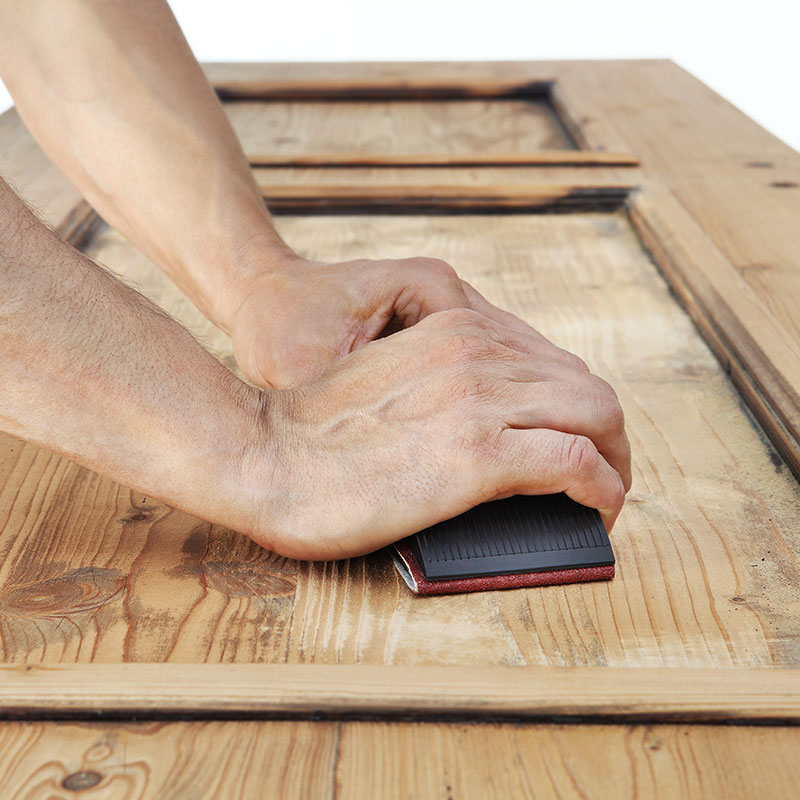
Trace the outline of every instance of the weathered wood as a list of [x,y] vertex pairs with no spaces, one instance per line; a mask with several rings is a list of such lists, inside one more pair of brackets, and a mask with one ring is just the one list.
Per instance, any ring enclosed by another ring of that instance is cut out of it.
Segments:
[[[576,108],[592,105],[613,133],[604,145],[614,150],[631,150],[640,158],[646,179],[654,179],[671,192],[702,233],[708,237],[730,266],[721,270],[719,257],[707,264],[698,260],[694,268],[683,273],[683,294],[688,305],[706,305],[711,316],[728,319],[717,326],[728,339],[751,383],[759,386],[766,371],[785,376],[785,362],[795,359],[800,346],[800,250],[797,239],[797,221],[800,217],[800,155],[671,62],[646,62],[633,65],[622,62],[602,62],[593,70],[566,62],[559,68],[557,83]],[[757,395],[745,393],[744,397],[783,453],[800,452],[800,404],[797,399],[798,383],[793,383],[791,392],[779,388],[779,376]],[[742,349],[742,330],[751,336],[779,328],[777,334],[761,348]],[[666,228],[659,231],[663,241],[672,222],[655,197],[649,207],[664,218]],[[602,138],[594,137],[593,147],[604,147]],[[796,456],[790,456],[796,471]],[[673,241],[681,237],[672,231]],[[709,306],[711,294],[717,297]]]
[[755,796],[788,797],[794,794],[800,775],[796,754],[800,732],[797,728],[764,728],[693,725],[624,726],[295,722],[211,722],[117,724],[107,723],[8,723],[0,726],[0,780],[8,797],[47,797],[56,800],[73,800],[77,788],[84,787],[81,797],[135,800],[187,797],[195,799],[287,797],[392,798],[498,798],[681,798],[747,800]]
[[375,715],[382,717],[432,717],[578,719],[715,722],[724,721],[800,722],[800,670],[728,668],[709,669],[561,667],[384,666],[320,664],[149,664],[88,664],[0,667],[0,714],[3,718],[131,716],[136,718],[201,716],[266,718],[278,715],[287,717]]
[[309,184],[264,182],[260,187],[269,206],[275,212],[300,212],[348,209],[352,211],[388,209],[395,210],[410,208],[419,210],[440,209],[528,209],[558,207],[577,208],[591,206],[619,207],[634,187],[595,185],[590,179],[578,184],[515,183],[486,186],[440,184],[429,182],[416,188],[407,184],[347,185],[340,183]]
[[496,166],[599,166],[638,167],[638,159],[631,154],[598,152],[579,150],[545,150],[531,153],[504,152],[442,153],[421,153],[365,154],[361,152],[330,152],[283,155],[270,152],[250,152],[246,153],[251,166],[281,166],[286,167],[309,166],[317,167],[368,166],[412,166],[433,167]]
[[362,158],[382,158],[423,153],[435,158],[450,154],[462,158],[473,153],[524,154],[545,150],[565,151],[575,147],[549,104],[543,100],[479,100],[439,101],[280,101],[258,102],[226,101],[224,108],[247,156],[251,158],[284,156],[288,159],[324,154],[335,158],[338,153],[352,160],[354,151]]
[[[627,413],[636,469],[634,490],[614,535],[620,577],[610,583],[421,600],[407,593],[384,554],[337,563],[300,564],[265,553],[243,537],[186,516],[8,436],[0,441],[0,653],[4,662],[97,662],[62,671],[7,672],[6,710],[45,715],[72,709],[88,715],[96,698],[110,711],[200,708],[221,713],[311,713],[325,702],[330,713],[455,713],[479,716],[493,703],[496,713],[626,715],[666,718],[797,720],[797,673],[772,669],[799,666],[800,490],[740,403],[740,397],[673,302],[622,214],[280,218],[280,231],[300,252],[323,260],[427,254],[447,259],[492,300],[521,315],[557,342],[580,353],[617,388]],[[658,259],[749,402],[777,440],[791,424],[790,392],[798,389],[794,364],[796,277],[795,191],[797,156],[666,62],[536,65],[251,66],[219,72],[222,92],[255,96],[282,86],[276,125],[301,132],[301,142],[279,142],[260,127],[269,114],[243,103],[269,158],[350,158],[355,147],[368,159],[503,153],[528,157],[542,146],[565,147],[546,95],[578,146],[597,152],[637,154],[649,181],[631,211]],[[577,187],[626,192],[640,181],[628,167],[587,166],[582,181],[572,167],[540,166],[427,168],[371,167],[300,168],[257,171],[307,203],[341,179],[343,196],[394,186],[395,204],[427,184],[456,199],[471,194],[496,205],[504,195]],[[15,140],[16,156],[0,158],[25,196],[76,241],[91,217],[21,131],[14,114],[0,118]],[[230,345],[150,263],[103,227],[91,235],[86,247],[186,323],[231,367]],[[412,123],[410,137],[384,121],[333,145],[301,121],[339,114],[341,131],[351,130],[366,104],[342,99],[336,113],[322,99],[355,88]],[[507,665],[567,665],[531,688],[524,669],[508,679],[493,669]],[[413,740],[386,727],[379,747],[413,748]],[[296,677],[304,662],[336,671],[310,681]],[[352,670],[357,664],[391,665],[372,682]],[[521,750],[523,742],[497,733],[483,746]],[[454,728],[438,727],[420,746],[434,750]],[[526,106],[541,128],[503,117]],[[704,764],[702,778],[715,788],[715,775],[738,775],[736,766],[716,772]],[[435,663],[447,670],[436,680],[414,668]],[[653,762],[640,760],[634,770],[637,789]],[[341,776],[365,771],[357,757],[341,767]],[[502,122],[487,135],[478,124],[492,115]],[[330,741],[320,732],[320,761],[327,763]],[[514,780],[528,780],[516,753]],[[660,200],[649,186],[654,177],[666,189]],[[606,751],[586,738],[582,751]],[[389,760],[382,774],[393,776],[398,760]],[[699,781],[690,769],[675,780]],[[461,140],[447,133],[463,126]]]
[[794,341],[781,323],[693,220],[674,196],[651,181],[644,190],[631,199],[630,210],[633,221],[671,285],[745,398],[796,475],[800,476],[800,343]]
[[4,797],[72,800],[76,797],[115,800],[139,800],[172,798],[215,799],[281,797],[318,798],[331,796],[337,761],[338,726],[306,722],[236,723],[213,722],[163,725],[157,723],[120,725],[98,724],[8,724],[0,726],[0,776]]
[[488,208],[595,207],[602,204],[617,206],[641,183],[641,173],[636,168],[597,166],[590,169],[558,166],[518,167],[452,167],[445,169],[383,166],[379,167],[256,167],[253,172],[271,210],[276,211],[341,209],[349,207],[399,209],[424,207],[438,210],[450,208]]
[[[279,231],[301,253],[321,260],[424,254],[445,258],[492,300],[520,314],[557,342],[582,354],[620,392],[634,446],[635,487],[613,537],[620,571],[612,583],[458,596],[421,601],[410,595],[384,554],[334,563],[299,564],[267,554],[245,538],[184,515],[10,438],[0,457],[0,556],[0,618],[4,661],[233,661],[397,664],[542,664],[634,666],[796,666],[800,658],[796,635],[800,609],[797,522],[800,517],[800,489],[740,406],[739,396],[671,296],[621,213],[612,214],[278,218]],[[148,260],[107,229],[100,230],[88,249],[189,326],[224,362],[233,365],[230,344]]]

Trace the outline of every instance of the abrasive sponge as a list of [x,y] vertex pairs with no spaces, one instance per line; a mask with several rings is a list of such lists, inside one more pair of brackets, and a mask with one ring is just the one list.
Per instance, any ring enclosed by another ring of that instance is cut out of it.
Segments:
[[563,494],[538,496],[518,496],[484,504],[396,543],[392,551],[396,567],[413,592],[424,595],[442,594],[610,579],[615,575],[615,559],[604,525],[597,511],[574,502]]

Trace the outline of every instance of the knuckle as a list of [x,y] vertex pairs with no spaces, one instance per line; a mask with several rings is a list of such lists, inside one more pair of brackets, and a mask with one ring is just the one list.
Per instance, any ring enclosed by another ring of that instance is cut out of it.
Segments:
[[621,508],[625,502],[626,492],[621,476],[620,479],[615,482],[614,486],[610,491],[610,495],[611,507],[615,509]]
[[447,356],[452,363],[471,365],[478,361],[492,357],[496,349],[494,343],[476,333],[468,332],[460,332],[449,336],[445,341],[444,349]]
[[614,389],[604,380],[597,378],[595,388],[594,397],[598,416],[602,421],[605,427],[615,431],[619,431],[624,429],[624,412]]
[[589,373],[590,369],[587,363],[581,358],[575,354],[568,351],[564,350],[564,359],[566,364],[577,371]]
[[478,457],[481,461],[497,452],[499,448],[500,428],[495,429],[474,417],[468,417],[459,424],[459,449],[467,455]]
[[597,451],[590,439],[584,436],[572,434],[568,434],[563,442],[562,458],[567,470],[571,473],[580,473],[591,470],[595,466],[597,455]]
[[415,258],[416,264],[426,272],[435,274],[449,280],[458,280],[457,274],[454,268],[447,262],[441,259],[426,257]]
[[444,322],[449,326],[457,328],[472,328],[482,330],[485,328],[484,317],[478,313],[471,309],[463,307],[457,307],[440,312]]

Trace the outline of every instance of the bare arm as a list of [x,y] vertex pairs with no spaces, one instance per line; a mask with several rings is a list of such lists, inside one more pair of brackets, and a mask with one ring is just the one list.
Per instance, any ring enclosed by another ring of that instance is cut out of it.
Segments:
[[566,492],[579,502],[599,508],[610,528],[622,505],[629,452],[618,403],[608,384],[591,375],[581,361],[533,333],[517,332],[470,310],[458,309],[430,315],[412,328],[371,344],[341,359],[323,378],[298,389],[261,391],[238,380],[165,313],[63,242],[41,224],[4,182],[0,184],[0,428],[56,451],[179,508],[240,531],[283,555],[306,558],[340,557],[368,552],[481,502],[515,493]]
[[241,382],[201,347],[185,329],[139,294],[66,244],[34,217],[4,181],[0,180],[0,425],[2,429],[55,450],[91,468],[205,518],[252,531],[253,492],[241,470],[242,453],[253,444],[260,405],[260,391]]
[[61,0],[55,3],[44,0],[0,0],[0,71],[24,121],[48,155],[111,225],[156,261],[212,320],[228,330],[243,287],[252,271],[265,269],[271,260],[290,252],[277,236],[239,144],[221,108],[164,0]]
[[292,386],[317,377],[339,358],[373,340],[386,329],[409,327],[431,313],[453,308],[471,308],[518,331],[531,331],[522,321],[488,303],[445,262],[425,257],[326,264],[300,259],[277,235],[237,140],[220,105],[193,56],[165,0],[24,0],[0,0],[0,70],[26,123],[52,160],[61,168],[103,217],[160,265],[212,321],[232,335],[237,362],[246,376],[260,386]]

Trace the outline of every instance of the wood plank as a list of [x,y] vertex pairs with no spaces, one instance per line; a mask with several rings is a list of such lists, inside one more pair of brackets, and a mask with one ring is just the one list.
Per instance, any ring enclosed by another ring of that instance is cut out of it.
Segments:
[[433,170],[414,166],[348,167],[256,167],[252,171],[271,211],[283,213],[349,209],[360,210],[375,208],[395,209],[494,208],[538,209],[550,206],[567,208],[619,206],[641,182],[641,172],[633,167],[596,166],[589,169],[561,166],[513,167],[454,167]]
[[508,152],[436,153],[388,153],[366,154],[359,152],[300,153],[287,156],[270,152],[246,152],[251,166],[282,166],[287,167],[310,166],[320,167],[363,166],[424,166],[428,167],[493,166],[638,166],[638,159],[630,153],[614,153],[577,150],[545,150],[528,153]]
[[[241,536],[189,517],[9,437],[0,452],[0,657],[7,662],[135,661],[509,665],[710,666],[797,666],[800,662],[797,634],[800,611],[800,488],[740,405],[740,397],[668,291],[621,212],[588,214],[388,216],[277,218],[281,234],[305,255],[322,260],[422,254],[446,258],[493,301],[511,308],[561,344],[583,354],[619,391],[634,446],[634,489],[613,536],[620,569],[614,582],[418,600],[405,589],[385,552],[343,562],[297,563],[266,553]],[[189,326],[226,364],[233,365],[230,344],[148,260],[106,227],[95,235],[89,250]]]
[[0,665],[0,714],[5,719],[125,716],[139,719],[196,716],[210,717],[349,717],[355,715],[434,718],[445,717],[535,719],[597,718],[608,720],[716,722],[723,721],[800,722],[800,670],[729,668],[672,669],[668,668],[529,667],[395,666],[318,664],[144,664]]
[[650,181],[644,191],[634,196],[630,203],[631,217],[670,283],[752,409],[795,474],[800,476],[800,344],[794,340],[757,295],[669,192]]
[[353,158],[354,152],[364,159],[427,153],[433,158],[449,155],[463,156],[474,153],[512,153],[525,154],[542,150],[574,150],[574,145],[549,104],[540,98],[521,100],[500,100],[486,99],[447,101],[421,101],[407,100],[337,101],[273,100],[268,102],[226,101],[223,106],[247,156],[300,158],[317,153]]
[[796,341],[800,341],[800,320],[795,310],[800,306],[800,250],[797,246],[797,220],[800,216],[800,155],[671,61],[640,62],[597,62],[591,70],[585,64],[564,62],[558,69],[558,80],[579,107],[590,97],[610,123],[623,133],[627,145],[641,160],[647,177],[657,177],[679,200],[700,226]]
[[337,777],[345,798],[399,797],[512,798],[699,798],[792,797],[800,774],[795,757],[800,731],[789,728],[772,729],[662,726],[644,727],[597,726],[401,725],[371,725],[362,723],[342,725]]
[[372,99],[545,97],[553,85],[553,62],[487,62],[476,64],[464,62],[353,62],[315,63],[281,62],[212,62],[203,64],[206,75],[222,99],[328,99],[332,97]]
[[[435,62],[231,63],[208,63],[203,65],[208,78],[223,98],[243,98],[324,99],[340,94],[351,96],[360,89],[361,97],[390,98],[444,96],[498,97],[531,96],[547,97],[578,146],[583,149],[628,152],[628,145],[615,127],[604,116],[590,94],[580,93],[580,103],[573,103],[570,94],[555,76],[563,73],[564,62],[544,61],[443,62]],[[578,69],[592,70],[597,61],[574,62]],[[634,70],[641,61],[624,62]]]
[[40,797],[68,800],[83,786],[81,797],[141,800],[179,796],[195,798],[332,797],[357,799],[438,797],[483,798],[707,798],[791,797],[800,778],[796,753],[800,732],[796,729],[705,726],[629,726],[377,723],[238,722],[209,721],[173,723],[7,723],[0,726],[0,780],[8,797]]
[[433,209],[534,209],[542,207],[620,207],[633,187],[596,186],[590,179],[577,184],[518,183],[477,186],[429,183],[415,187],[406,184],[346,185],[339,183],[309,184],[285,183],[267,183],[259,186],[271,211],[284,213],[349,209],[357,211],[387,209],[392,210],[411,208],[419,211]]
[[331,797],[337,754],[338,729],[334,724],[322,725],[306,722],[239,723],[209,722],[176,724],[7,724],[0,727],[0,777],[5,797],[70,800],[74,797],[121,800],[144,800],[148,798],[198,798]]

